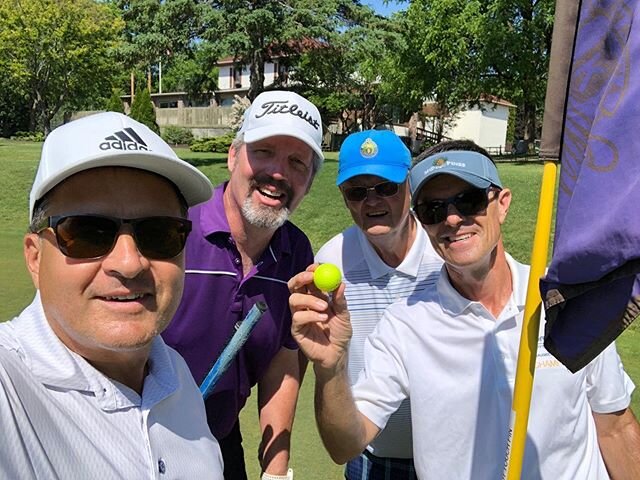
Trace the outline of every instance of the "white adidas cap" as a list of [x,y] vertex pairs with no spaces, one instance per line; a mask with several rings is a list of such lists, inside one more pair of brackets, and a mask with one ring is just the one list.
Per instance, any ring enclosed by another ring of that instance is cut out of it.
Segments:
[[264,92],[258,95],[244,114],[242,126],[239,132],[244,134],[244,141],[249,144],[269,137],[281,135],[294,137],[306,143],[320,158],[324,159],[322,148],[322,121],[318,109],[310,102],[303,97],[293,92],[276,90]]
[[58,184],[75,173],[94,168],[108,166],[119,166],[136,168],[149,171],[164,177],[174,183],[185,199],[188,207],[208,200],[212,194],[212,184],[205,175],[196,168],[179,158],[175,153],[159,136],[146,126],[123,114],[112,112],[104,112],[79,119],[55,129],[49,134],[44,143],[38,168],[30,195],[30,218],[31,220],[35,203]]

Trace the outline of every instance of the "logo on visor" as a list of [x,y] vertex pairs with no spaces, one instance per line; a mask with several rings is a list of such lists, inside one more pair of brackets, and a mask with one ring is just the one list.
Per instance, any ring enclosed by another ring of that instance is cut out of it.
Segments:
[[444,157],[440,157],[434,160],[432,165],[436,167],[440,167],[444,165],[447,161],[448,160]]
[[378,147],[376,143],[371,139],[367,138],[362,144],[360,148],[360,152],[363,157],[367,158],[371,158],[377,155],[378,151]]

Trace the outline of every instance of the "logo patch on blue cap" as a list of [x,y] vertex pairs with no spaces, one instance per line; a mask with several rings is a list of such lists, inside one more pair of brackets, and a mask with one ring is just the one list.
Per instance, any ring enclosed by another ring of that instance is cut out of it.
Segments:
[[360,152],[364,158],[371,158],[376,156],[378,152],[378,146],[371,138],[367,138],[360,147]]
[[432,165],[438,167],[443,166],[447,161],[448,160],[444,157],[439,157],[434,160]]

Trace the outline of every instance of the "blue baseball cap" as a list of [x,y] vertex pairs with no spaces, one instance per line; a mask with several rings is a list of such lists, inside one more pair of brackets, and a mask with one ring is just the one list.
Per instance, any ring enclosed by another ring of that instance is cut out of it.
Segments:
[[394,132],[387,130],[367,130],[349,135],[344,141],[339,152],[339,168],[336,182],[338,186],[353,177],[366,174],[378,176],[395,183],[401,183],[406,179],[411,163],[411,155],[409,150],[398,136]]
[[430,180],[436,176],[445,174],[457,177],[478,188],[487,188],[492,185],[502,189],[502,184],[495,164],[487,156],[471,151],[446,151],[429,156],[414,166],[410,173],[410,184],[412,199],[417,199],[419,191]]

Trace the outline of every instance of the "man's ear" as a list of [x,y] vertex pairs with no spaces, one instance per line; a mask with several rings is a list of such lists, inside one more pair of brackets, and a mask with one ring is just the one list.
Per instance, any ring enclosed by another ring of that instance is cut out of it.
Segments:
[[500,224],[503,224],[505,222],[509,209],[512,198],[512,194],[510,189],[504,188],[498,192],[498,199],[499,212]]
[[235,169],[236,159],[237,153],[235,148],[232,144],[229,149],[227,160],[227,162],[228,170],[231,172]]
[[32,281],[35,288],[39,289],[39,275],[40,263],[42,252],[43,243],[39,235],[35,233],[27,233],[24,238],[23,245],[23,251],[27,268],[31,276]]

